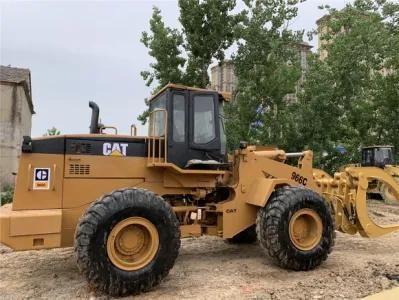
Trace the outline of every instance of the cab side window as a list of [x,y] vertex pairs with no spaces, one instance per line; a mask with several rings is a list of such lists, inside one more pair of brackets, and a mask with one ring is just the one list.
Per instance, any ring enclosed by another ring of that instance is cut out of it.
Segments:
[[[152,117],[152,128],[149,128],[150,132],[149,135],[152,136],[161,136],[165,135],[165,117],[166,115],[164,111],[157,111],[152,114],[151,119]],[[161,94],[158,98],[153,100],[150,107],[150,111],[154,111],[157,109],[161,109],[165,110],[166,108],[166,94],[164,93],[165,94]]]
[[176,142],[184,142],[185,140],[185,99],[184,95],[180,94],[174,94],[173,97],[173,141]]

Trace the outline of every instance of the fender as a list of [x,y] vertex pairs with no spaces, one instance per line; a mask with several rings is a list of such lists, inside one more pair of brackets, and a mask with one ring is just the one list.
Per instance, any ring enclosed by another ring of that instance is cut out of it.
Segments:
[[293,184],[283,179],[274,179],[259,177],[252,183],[249,189],[247,198],[246,203],[260,207],[264,207],[267,203],[267,202],[271,195],[275,190],[284,186],[289,186]]

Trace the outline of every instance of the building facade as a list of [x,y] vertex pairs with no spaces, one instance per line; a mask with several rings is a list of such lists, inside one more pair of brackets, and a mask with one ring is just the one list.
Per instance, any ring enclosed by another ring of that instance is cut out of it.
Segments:
[[317,20],[316,22],[317,26],[318,42],[318,48],[319,56],[320,60],[324,60],[327,57],[328,53],[326,49],[325,48],[328,43],[329,42],[323,38],[329,33],[328,21],[329,22],[331,18],[331,16],[329,15],[324,15],[324,16]]
[[218,90],[216,91],[222,92],[233,93],[236,87],[236,77],[234,71],[234,63],[230,60],[226,60],[219,64],[211,67],[211,89]]
[[301,90],[302,89],[302,85],[305,79],[305,75],[308,69],[308,57],[311,53],[312,46],[307,43],[308,42],[301,42],[296,45],[298,52],[300,60],[301,76],[295,87],[295,92],[293,93],[288,94],[284,96],[284,100],[289,104],[297,103],[298,101],[298,94]]
[[[216,90],[220,92],[225,92],[233,94],[236,88],[237,84],[237,80],[234,71],[234,63],[230,60],[226,60],[219,64],[211,67],[211,81],[210,88]],[[300,59],[300,63],[302,74],[300,79],[296,87],[296,92],[291,94],[287,94],[283,99],[290,103],[295,103],[297,100],[297,94],[304,79],[305,74],[308,68],[308,63],[307,58],[311,52],[312,46],[305,42],[301,42],[296,45],[299,55]]]
[[0,66],[0,192],[6,185],[14,185],[15,181],[15,177],[18,167],[18,158],[20,154],[23,136],[31,134],[32,117],[34,110],[32,100],[31,79],[30,70],[3,66]]

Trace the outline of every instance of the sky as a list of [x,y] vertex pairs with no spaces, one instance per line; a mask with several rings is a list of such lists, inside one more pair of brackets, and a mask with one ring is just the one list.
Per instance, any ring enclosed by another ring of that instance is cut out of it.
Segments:
[[[63,133],[88,133],[91,112],[88,106],[88,101],[95,101],[100,107],[100,117],[103,124],[117,127],[120,133],[129,134],[131,124],[138,125],[138,135],[146,135],[146,130],[136,118],[145,108],[144,99],[150,95],[152,89],[146,86],[140,75],[140,71],[149,69],[149,65],[152,61],[148,51],[140,41],[141,33],[148,30],[153,5],[160,8],[165,22],[169,27],[179,27],[178,18],[179,13],[177,1],[167,0],[161,1],[9,1],[0,0],[0,65],[31,69],[33,105],[36,113],[32,120],[32,136],[41,136],[50,128],[54,126]],[[324,14],[317,7],[323,3],[339,9],[351,0],[308,0],[300,5],[298,17],[290,23],[292,28],[310,30],[315,28],[315,21]],[[318,41],[311,41],[315,47]]]

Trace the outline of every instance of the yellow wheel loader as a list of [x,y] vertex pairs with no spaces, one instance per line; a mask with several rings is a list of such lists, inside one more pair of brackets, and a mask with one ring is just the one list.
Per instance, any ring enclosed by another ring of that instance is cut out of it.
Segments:
[[[384,170],[388,175],[392,176],[395,181],[399,183],[399,166],[395,165],[394,150],[393,146],[386,145],[384,146],[368,146],[361,149],[361,164],[355,164],[345,165],[340,168],[340,171],[344,171],[348,167],[375,167],[375,170],[380,169]],[[377,197],[381,197],[384,202],[388,204],[399,204],[399,199],[395,195],[393,190],[386,184],[376,179],[370,179],[368,190],[368,194],[373,195],[377,195]]]
[[[16,250],[41,249],[73,246],[76,252],[77,264],[89,283],[102,292],[118,296],[145,292],[159,284],[173,266],[179,250],[181,238],[205,235],[217,236],[233,242],[258,240],[261,247],[282,267],[294,270],[311,270],[326,260],[334,245],[335,229],[352,234],[359,233],[368,237],[378,236],[399,229],[399,225],[383,227],[373,223],[368,217],[365,205],[369,173],[366,169],[352,168],[334,178],[313,175],[312,151],[292,153],[269,147],[251,146],[243,141],[233,155],[227,156],[225,131],[223,123],[223,108],[229,96],[214,91],[169,84],[150,99],[149,136],[137,136],[133,125],[131,135],[118,135],[116,128],[99,125],[99,108],[91,101],[92,115],[89,134],[52,136],[33,139],[24,137],[13,205],[0,207],[0,242]],[[399,196],[399,185],[382,170],[377,176],[392,188],[394,195]],[[297,158],[298,163],[294,165],[286,164],[287,158]],[[112,129],[116,132],[109,134],[103,133]]]
[[[394,153],[394,146],[371,146],[362,148],[362,161],[361,166],[366,167],[374,167],[379,168],[383,170],[389,175],[393,177],[393,179],[399,183],[399,166],[395,166]],[[393,191],[388,185],[383,182],[374,180],[369,183],[369,193],[373,193],[380,194],[382,198],[386,203],[391,204],[399,204],[399,198],[395,197],[395,195]]]

